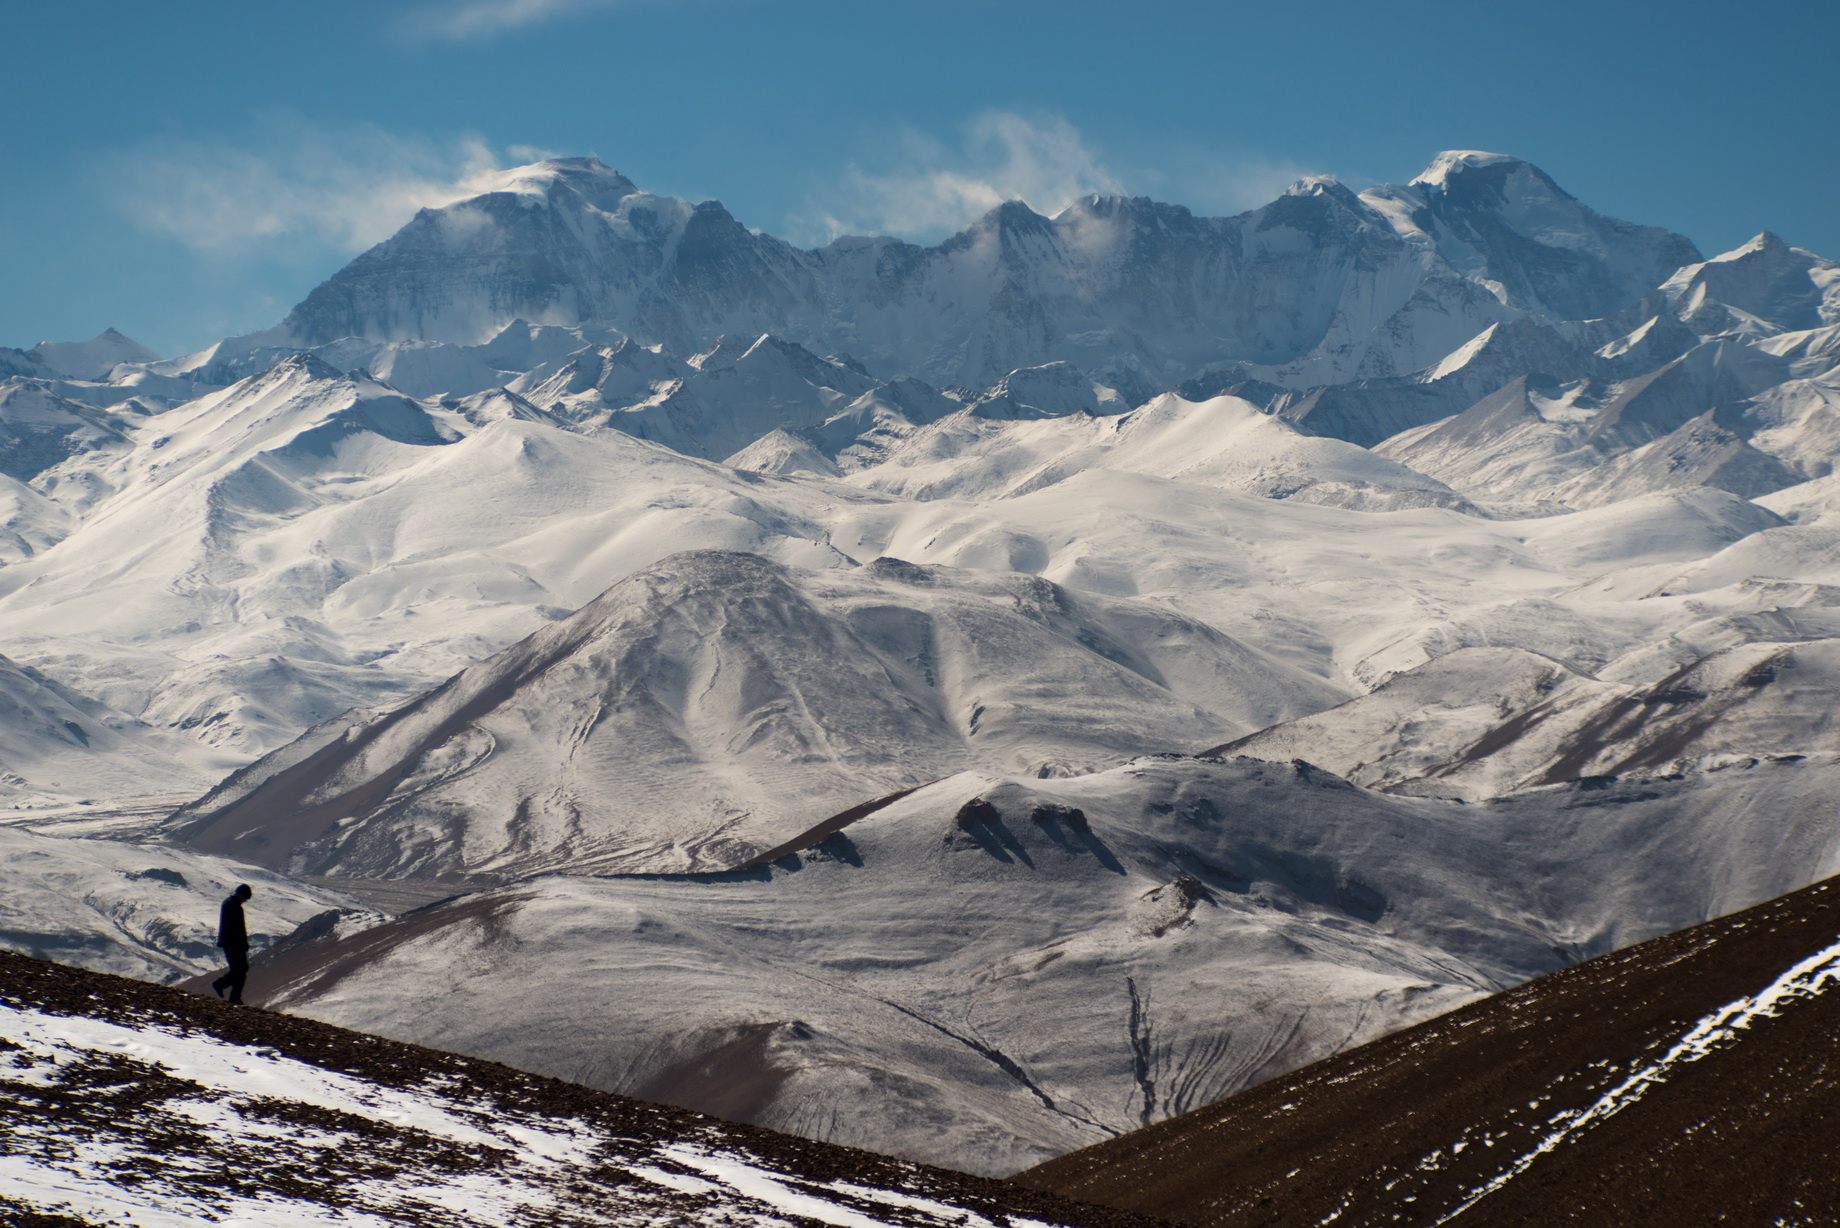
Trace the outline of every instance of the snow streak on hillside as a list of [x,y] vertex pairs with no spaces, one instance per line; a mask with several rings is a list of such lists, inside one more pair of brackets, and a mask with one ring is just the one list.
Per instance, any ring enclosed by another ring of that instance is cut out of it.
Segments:
[[1553,1130],[1532,1149],[1438,1220],[1439,1225],[1452,1221],[1535,1166],[1541,1158],[1634,1105],[1657,1086],[1669,1080],[1684,1065],[1707,1058],[1722,1047],[1740,1042],[1743,1032],[1761,1018],[1773,1018],[1805,999],[1827,992],[1840,983],[1840,941],[1798,962],[1756,993],[1726,1004],[1697,1023],[1662,1055],[1633,1072],[1582,1111],[1566,1111],[1552,1118]]
[[[119,987],[2,955],[9,978],[0,1009],[0,1125],[8,1142],[0,1161],[0,1217],[40,1215],[155,1226],[221,1221],[262,1224],[335,1224],[355,1228],[426,1222],[480,1226],[538,1222],[566,1226],[744,1222],[768,1228],[821,1224],[849,1228],[1049,1228],[1052,1223],[1128,1224],[1130,1218],[1070,1208],[1072,1219],[1014,1214],[1030,1197],[951,1178],[836,1149],[803,1149],[774,1138],[453,1058],[328,1029],[226,1019],[223,1008],[134,1007]],[[85,1009],[40,1010],[29,999],[61,996],[45,982],[77,979],[88,992]]]

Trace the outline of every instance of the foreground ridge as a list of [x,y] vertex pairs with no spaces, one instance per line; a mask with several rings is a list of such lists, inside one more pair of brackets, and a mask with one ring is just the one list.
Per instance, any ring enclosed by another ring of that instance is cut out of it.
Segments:
[[1076,1206],[1051,1195],[715,1120],[286,1015],[230,1008],[183,992],[0,952],[0,1131],[8,1140],[0,1162],[0,1221],[49,1225],[115,1222],[118,1216],[213,1220],[227,1216],[288,1223],[625,1225],[744,1222],[761,1225],[1120,1226],[1153,1222],[1127,1212]]
[[1677,1224],[1712,1217],[1740,1223],[1833,1223],[1840,1209],[1840,879],[1831,879],[1763,905],[1564,970],[1314,1065],[1218,1104],[1038,1166],[1018,1176],[1019,1183],[1202,1225],[1521,1223]]

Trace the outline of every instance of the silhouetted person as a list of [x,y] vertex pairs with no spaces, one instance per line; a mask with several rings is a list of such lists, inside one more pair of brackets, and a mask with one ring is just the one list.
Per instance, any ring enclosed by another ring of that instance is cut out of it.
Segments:
[[245,884],[240,886],[222,903],[217,944],[224,952],[228,965],[227,973],[212,983],[213,991],[233,1004],[241,1004],[243,990],[249,970],[249,943],[242,904],[253,894],[251,888]]

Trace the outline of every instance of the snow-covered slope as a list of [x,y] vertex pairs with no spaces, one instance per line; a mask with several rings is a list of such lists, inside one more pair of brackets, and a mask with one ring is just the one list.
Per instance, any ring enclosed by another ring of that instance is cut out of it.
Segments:
[[1519,761],[1504,769],[1502,755],[1485,755],[1528,723],[1531,709],[1549,713],[1571,705],[1588,704],[1615,690],[1544,656],[1518,648],[1462,647],[1388,679],[1371,691],[1333,709],[1269,728],[1220,748],[1219,752],[1280,761],[1304,758],[1366,787],[1407,792],[1412,782],[1425,782],[1422,791],[1445,796],[1492,796],[1505,793],[1540,766]]
[[0,1123],[8,1142],[0,1163],[0,1217],[19,1224],[252,1222],[293,1225],[420,1224],[492,1226],[539,1223],[560,1228],[744,1223],[762,1228],[856,1228],[1050,1228],[1055,1225],[1127,1228],[1152,1222],[966,1176],[723,1123],[297,1019],[231,1009],[187,995],[0,954]]
[[223,774],[234,762],[192,739],[153,727],[74,691],[43,674],[0,656],[0,809],[30,808],[47,804],[74,804],[148,796],[184,798]]
[[1547,654],[1588,672],[1691,614],[1678,606],[1645,602],[1650,592],[1681,570],[1782,520],[1757,505],[1717,490],[1652,496],[1603,509],[1525,521],[1491,521],[1435,507],[1376,513],[1256,498],[1101,468],[1082,472],[1050,488],[991,502],[953,501],[855,506],[832,524],[831,541],[846,552],[986,569],[1024,569],[1073,589],[1165,601],[1234,637],[1353,689],[1365,690],[1389,675],[1466,644],[1511,644]]
[[540,878],[428,910],[331,947],[258,966],[252,982],[271,1006],[837,1141],[998,1172],[1153,1122],[1530,975],[1781,893],[1840,866],[1829,801],[1837,770],[1831,753],[1819,763],[1766,764],[1675,781],[1547,790],[1477,806],[1371,794],[1305,765],[1153,758],[1094,775],[1051,780],[968,773],[923,789],[845,824],[827,823],[758,868],[716,877]]
[[75,455],[123,450],[134,423],[123,416],[65,396],[50,381],[11,379],[0,381],[0,473],[25,482]]
[[212,969],[222,970],[222,956],[215,946],[219,905],[238,884],[249,883],[253,892],[245,911],[253,947],[259,951],[292,934],[308,920],[326,913],[349,913],[354,923],[365,915],[356,902],[339,892],[302,883],[229,859],[153,843],[41,834],[11,825],[0,825],[0,948],[87,968],[156,981],[174,981]]
[[1697,254],[1691,242],[1675,234],[1602,216],[1569,195],[1539,168],[1511,156],[1475,151],[1445,151],[1404,188],[1373,188],[1362,198],[1384,211],[1403,235],[1426,237],[1452,266],[1519,308],[1562,319],[1588,319],[1616,314]]
[[1560,782],[1627,774],[1663,774],[1757,760],[1828,753],[1836,743],[1835,687],[1840,666],[1840,595],[1830,589],[1798,608],[1708,619],[1607,665],[1596,678],[1579,675],[1556,662],[1514,649],[1463,648],[1409,671],[1339,708],[1271,728],[1222,750],[1280,760],[1302,755],[1361,783],[1390,790],[1479,798]]
[[1087,413],[1021,422],[991,421],[974,406],[917,431],[878,464],[856,471],[851,480],[871,488],[916,499],[1001,498],[1046,488],[1088,469],[1114,469],[1263,497],[1379,511],[1430,506],[1464,508],[1467,502],[1443,485],[1353,444],[1302,435],[1285,423],[1234,397],[1219,397],[1197,404],[1168,393],[1121,417],[1094,417]]
[[507,386],[575,422],[651,400],[696,376],[700,370],[685,359],[666,353],[661,346],[644,346],[625,338],[615,344],[582,347],[559,359],[539,364],[514,378]]
[[14,563],[44,550],[67,535],[74,524],[69,512],[33,488],[8,475],[0,474],[0,565]]
[[1840,264],[1789,244],[1766,230],[1742,246],[1705,261],[1683,265],[1660,288],[1680,318],[1704,335],[1740,334],[1765,336],[1788,331],[1816,329],[1840,323]]
[[772,429],[797,430],[820,426],[877,384],[868,374],[839,361],[821,359],[801,346],[763,334],[735,358],[724,360],[706,356],[687,378],[672,383],[645,400],[627,406],[612,406],[596,420],[639,438],[657,441],[682,453],[718,459],[736,452]]
[[1521,375],[1454,416],[1403,432],[1379,444],[1376,451],[1439,479],[1473,498],[1503,504],[1591,507],[1668,489],[1710,485],[1752,498],[1830,471],[1840,430],[1840,391],[1822,379],[1793,379],[1786,360],[1729,339],[1703,344],[1655,369],[1626,380],[1585,379],[1563,382],[1535,375]]
[[[130,418],[122,446],[63,462],[35,480],[70,513],[54,515],[22,493],[18,561],[0,571],[0,626],[11,655],[139,719],[251,755],[269,750],[349,708],[395,704],[585,603],[624,577],[681,548],[741,549],[804,568],[846,567],[882,556],[1039,575],[1073,591],[1162,602],[1218,632],[1325,681],[1324,705],[1461,643],[1508,643],[1563,658],[1588,672],[1679,615],[1604,606],[1638,600],[1651,590],[1569,591],[1600,576],[1657,567],[1651,588],[1777,520],[1753,505],[1710,495],[1630,503],[1606,517],[1491,523],[1426,504],[1464,505],[1435,482],[1349,444],[1304,436],[1230,398],[1194,405],[1172,396],[1128,415],[993,420],[908,380],[866,389],[817,426],[738,460],[800,476],[823,471],[821,441],[854,485],[743,473],[575,421],[504,391],[427,403],[300,355],[173,410]],[[789,348],[764,342],[702,357],[699,380],[742,369],[737,357],[788,359]],[[1816,448],[1825,409],[1795,416],[1779,405],[1771,426]],[[1280,716],[1255,704],[1238,714],[1200,705],[1250,729]],[[800,352],[802,362],[841,382],[851,369]],[[1795,567],[1772,561],[1762,574],[1793,578]]]
[[215,745],[261,752],[348,708],[404,697],[580,605],[618,578],[686,545],[749,549],[819,567],[834,559],[812,514],[838,498],[744,477],[608,431],[590,439],[504,393],[448,404],[423,404],[367,379],[342,375],[309,356],[297,358],[136,426],[133,447],[93,472],[95,486],[111,491],[61,546],[0,571],[0,620],[14,655],[154,724],[196,731]]
[[639,572],[583,608],[386,716],[335,736],[326,730],[255,765],[178,816],[178,836],[195,845],[276,865],[364,876],[446,873],[510,876],[539,872],[726,868],[790,838],[819,816],[972,766],[1049,775],[1107,765],[1149,749],[1199,749],[1225,728],[1247,730],[1322,706],[1334,693],[1321,682],[1160,606],[1071,594],[1043,580],[921,568],[887,559],[855,572],[796,573],[750,554],[692,552]]
[[[1396,634],[1425,618],[1414,590],[1501,598],[1588,580],[1597,563],[1551,565],[1527,553],[1519,530],[1419,519],[1408,533],[1368,517],[1291,514],[1234,492],[1378,508],[1461,501],[1394,463],[1332,440],[1306,438],[1230,399],[1193,406],[1173,397],[1127,416],[992,421],[909,381],[870,388],[766,457],[738,457],[760,468],[823,472],[800,439],[888,493],[744,475],[563,418],[508,393],[417,403],[387,386],[299,356],[176,409],[126,418],[122,444],[56,465],[36,482],[82,520],[73,528],[22,493],[19,562],[0,573],[0,625],[12,655],[153,724],[197,731],[216,745],[262,752],[351,706],[393,702],[494,651],[678,547],[742,548],[810,567],[893,556],[1037,573],[1078,590],[1158,596],[1245,642],[1279,652],[1340,686],[1378,630],[1371,605],[1355,620],[1320,602],[1321,585],[1389,588]],[[1826,411],[1776,407],[1768,427],[1816,446]],[[1447,549],[1492,557],[1488,577],[1448,574]],[[694,369],[704,381],[744,369],[716,354]],[[855,373],[798,351],[803,363],[845,384]],[[761,341],[736,356],[788,360],[789,348]],[[1336,542],[1366,540],[1361,561]],[[1682,566],[1698,560],[1671,547],[1667,556]],[[1307,630],[1258,614],[1300,617]]]
[[[1237,373],[1224,377],[1227,392],[1238,385],[1274,413],[1310,434],[1342,439],[1370,447],[1396,434],[1449,417],[1528,372],[1587,376],[1605,370],[1608,365],[1591,350],[1586,336],[1538,319],[1524,317],[1493,324],[1452,348],[1424,368],[1404,374],[1321,385],[1298,391],[1261,384],[1239,384]],[[1681,325],[1686,341],[1677,348],[1657,347],[1653,362],[1633,367],[1641,372],[1674,357],[1699,340]],[[1198,400],[1223,378],[1202,378],[1183,386]]]
[[725,459],[724,464],[739,470],[785,476],[807,475],[820,478],[840,478],[843,470],[806,435],[792,433],[782,428],[776,428]]

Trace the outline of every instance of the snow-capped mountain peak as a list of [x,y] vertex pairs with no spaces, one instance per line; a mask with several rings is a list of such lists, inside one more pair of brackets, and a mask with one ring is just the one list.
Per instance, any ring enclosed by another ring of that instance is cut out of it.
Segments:
[[1051,219],[1035,210],[1026,202],[1019,198],[1005,201],[991,209],[971,226],[973,230],[1022,231],[1043,231],[1051,225]]
[[1444,151],[1404,188],[1377,186],[1361,194],[1368,205],[1385,215],[1402,237],[1428,243],[1456,271],[1487,288],[1506,307],[1558,319],[1579,320],[1609,316],[1629,308],[1677,268],[1701,257],[1691,241],[1681,235],[1599,214],[1561,188],[1545,171],[1515,156],[1479,151]]
[[1730,251],[1711,257],[1709,261],[1722,263],[1736,260],[1752,254],[1786,249],[1790,246],[1779,236],[1768,229],[1758,233],[1745,243]]
[[1324,174],[1303,175],[1285,189],[1284,196],[1316,196],[1331,194],[1353,195],[1336,176]]
[[1737,248],[1680,268],[1659,289],[1678,315],[1702,335],[1767,335],[1787,330],[1807,330],[1840,323],[1840,264],[1793,245],[1765,230]]
[[82,342],[40,341],[30,352],[55,373],[71,378],[83,380],[101,379],[120,363],[141,363],[157,361],[159,355],[111,326],[90,340]]
[[615,203],[638,190],[633,182],[620,172],[592,156],[547,159],[493,173],[480,184],[486,192],[497,191],[545,193],[561,188],[567,188],[591,199]]
[[1448,188],[1453,179],[1466,171],[1488,167],[1515,166],[1526,166],[1544,176],[1529,164],[1511,155],[1477,150],[1449,150],[1439,152],[1423,170],[1409,181],[1409,185]]

